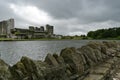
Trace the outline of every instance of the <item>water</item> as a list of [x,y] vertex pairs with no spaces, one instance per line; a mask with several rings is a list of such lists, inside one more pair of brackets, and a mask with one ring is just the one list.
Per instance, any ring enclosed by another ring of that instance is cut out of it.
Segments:
[[15,64],[16,62],[20,60],[22,56],[26,56],[31,58],[35,60],[44,60],[44,59],[47,54],[47,53],[51,53],[51,54],[55,53],[59,54],[62,48],[63,49],[67,47],[75,47],[77,48],[82,46],[83,45],[88,44],[86,43],[90,41],[86,40],[66,40],[64,41],[21,41],[5,42],[0,42],[0,52],[1,56],[0,58],[1,58],[7,63],[11,65]]

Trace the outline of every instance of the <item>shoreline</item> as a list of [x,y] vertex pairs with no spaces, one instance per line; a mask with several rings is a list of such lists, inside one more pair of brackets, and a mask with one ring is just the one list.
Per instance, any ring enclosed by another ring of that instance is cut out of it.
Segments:
[[118,41],[118,39],[18,39],[6,38],[2,38],[4,39],[0,39],[0,42],[5,41],[5,42],[8,41],[65,41],[70,40],[68,41],[77,40],[94,40],[92,41],[96,40],[97,41],[101,40],[105,41],[103,40],[115,41],[113,40]]

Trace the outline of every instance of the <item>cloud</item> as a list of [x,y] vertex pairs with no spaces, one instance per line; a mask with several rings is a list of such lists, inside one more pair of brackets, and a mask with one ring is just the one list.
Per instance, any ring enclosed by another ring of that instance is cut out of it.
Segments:
[[10,7],[13,11],[18,17],[23,19],[29,22],[36,24],[45,24],[49,23],[52,19],[51,18],[45,11],[41,10],[34,6],[28,6],[20,5],[10,4]]
[[16,25],[16,27],[26,28],[30,25],[38,26],[48,24],[54,25],[55,27],[55,32],[56,34],[71,35],[75,35],[86,34],[88,31],[93,30],[99,29],[101,28],[118,27],[120,26],[120,9],[120,4],[119,6],[120,0],[80,0],[63,0],[65,1],[57,0],[17,0],[1,0],[0,7],[1,7],[0,9],[1,13],[0,20],[7,19],[11,17],[15,19]]

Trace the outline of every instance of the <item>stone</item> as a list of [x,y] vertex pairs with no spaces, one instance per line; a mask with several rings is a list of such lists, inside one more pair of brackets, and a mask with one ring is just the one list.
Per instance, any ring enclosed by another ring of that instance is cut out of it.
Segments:
[[78,50],[84,54],[84,57],[85,55],[90,66],[92,66],[98,62],[97,59],[96,54],[95,54],[93,49],[91,47],[87,46],[84,46],[82,47]]
[[84,79],[85,80],[105,80],[103,78],[105,77],[103,75],[99,75],[91,74]]
[[81,56],[77,53],[75,48],[66,48],[62,50],[60,54],[60,56],[62,56],[66,64],[68,64],[68,65],[70,72],[72,72],[74,75],[75,73],[82,74],[84,71],[84,64]]
[[4,62],[4,61],[0,59],[0,80],[12,80],[12,76],[10,71],[9,68],[10,66]]
[[16,63],[16,64],[12,66],[10,70],[11,70],[11,72],[14,77],[14,79],[17,79],[18,77],[19,80],[25,78],[27,76],[27,72],[23,63],[19,62]]
[[98,61],[103,61],[103,58],[102,54],[98,49],[94,49],[94,52],[96,56]]
[[57,57],[56,59],[58,63],[58,64],[62,65],[66,65],[65,64],[64,60],[62,56]]
[[103,45],[104,44],[109,48],[117,48],[118,45],[116,41],[103,41]]
[[81,57],[83,61],[85,71],[91,66],[87,65],[89,64],[84,54],[85,53],[80,52],[78,48],[77,51],[77,52]]
[[58,66],[60,67],[53,67],[46,69],[45,73],[46,75],[45,76],[45,80],[70,80],[68,76],[67,77],[66,68],[62,66]]
[[91,68],[90,74],[100,74],[104,75],[108,73],[109,73],[110,68],[108,67],[103,67],[100,66],[96,67],[92,69]]
[[43,71],[45,71],[46,67],[48,67],[48,65],[46,65],[46,63],[40,61],[36,61],[31,59],[27,57],[21,57],[23,58],[19,61],[21,62],[19,62],[12,67],[11,70],[12,74],[13,74],[15,79],[20,80],[36,80],[41,79],[39,80],[44,80],[44,75]]
[[59,65],[55,58],[55,56],[54,58],[51,54],[47,54],[46,59],[45,57],[45,62],[49,64],[49,65],[58,66]]
[[92,47],[90,48],[101,50],[101,49],[100,45],[103,43],[98,42],[94,42],[92,41],[88,43],[87,46]]
[[106,54],[113,57],[114,56],[117,54],[116,50],[111,48],[106,50]]
[[33,60],[27,57],[25,57],[23,56],[20,61],[22,63],[24,63],[22,64],[26,67],[24,68],[31,73],[34,72],[35,67],[34,62]]

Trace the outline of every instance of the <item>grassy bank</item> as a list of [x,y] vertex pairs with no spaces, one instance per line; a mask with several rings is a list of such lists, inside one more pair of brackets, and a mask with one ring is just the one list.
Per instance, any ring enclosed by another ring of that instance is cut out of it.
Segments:
[[60,40],[82,40],[80,39],[59,39],[51,38],[53,39],[47,38],[35,39],[18,39],[6,38],[0,38],[0,41],[47,41]]
[[48,41],[61,40],[120,40],[120,39],[116,38],[112,38],[100,39],[94,39],[90,38],[86,39],[59,39],[51,38],[53,39],[47,38],[35,39],[18,39],[6,38],[0,38],[0,41]]

